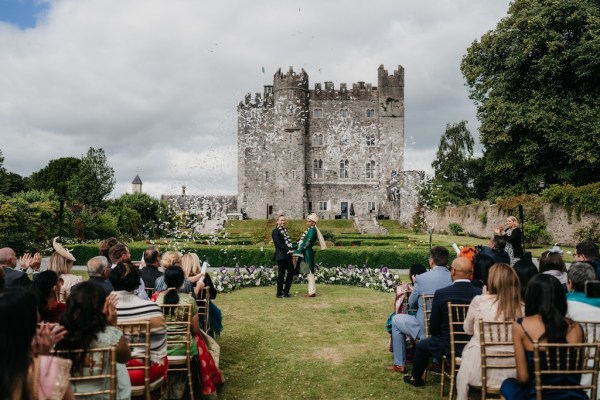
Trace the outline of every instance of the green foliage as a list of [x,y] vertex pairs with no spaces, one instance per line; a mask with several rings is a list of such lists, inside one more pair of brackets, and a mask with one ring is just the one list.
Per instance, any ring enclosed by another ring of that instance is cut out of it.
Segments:
[[591,240],[596,243],[600,243],[600,224],[594,221],[588,225],[579,227],[574,234],[578,242],[581,242],[585,240]]
[[415,212],[412,219],[412,229],[414,233],[418,233],[423,232],[427,230],[427,226],[425,218],[425,211],[423,207],[419,207]]
[[470,97],[476,102],[482,143],[485,149],[483,158],[486,178],[491,185],[488,196],[537,193],[546,185],[567,183],[582,185],[596,181],[600,175],[600,153],[589,149],[600,149],[600,11],[600,2],[593,0],[515,0],[510,6],[507,17],[501,20],[496,27],[471,45],[463,59],[461,68],[470,90]]
[[479,219],[483,226],[484,228],[487,225],[488,221],[488,219],[487,212],[483,212],[479,214]]
[[526,216],[526,220],[523,224],[523,231],[525,238],[525,244],[530,246],[534,244],[547,244],[551,243],[552,239],[551,235],[548,233],[547,229],[546,224],[537,220],[533,218],[529,219]]
[[28,179],[28,185],[30,189],[34,189],[46,191],[51,190],[58,195],[59,198],[66,198],[67,196],[69,180],[76,174],[81,163],[81,160],[73,157],[65,157],[57,159],[50,160],[47,166],[38,171],[33,173]]
[[549,202],[557,203],[563,206],[568,212],[570,218],[573,210],[579,220],[582,212],[600,215],[600,181],[592,184],[577,187],[570,185],[553,185],[542,192],[541,197],[544,201]]
[[89,207],[96,208],[101,206],[106,198],[112,191],[115,185],[114,170],[107,162],[106,156],[103,150],[90,147],[86,155],[82,159],[77,171],[70,179],[68,184],[70,200],[73,202],[77,202]]
[[19,197],[8,198],[4,196],[0,196],[0,243],[4,246],[13,248],[17,253],[21,253],[25,251],[37,251],[44,246],[47,241],[54,233],[52,230],[53,223],[56,218],[54,208],[51,202],[36,202],[30,203]]
[[463,233],[464,231],[463,227],[460,224],[456,223],[450,223],[448,226],[449,231],[454,235],[459,235]]

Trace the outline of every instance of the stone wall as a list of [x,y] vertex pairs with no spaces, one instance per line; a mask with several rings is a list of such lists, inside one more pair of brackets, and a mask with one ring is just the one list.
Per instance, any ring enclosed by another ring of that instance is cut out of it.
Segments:
[[[428,227],[433,229],[437,232],[448,231],[448,224],[457,223],[469,234],[482,237],[487,237],[493,234],[493,228],[501,224],[505,224],[506,218],[509,214],[501,210],[495,205],[483,202],[475,205],[460,207],[450,207],[437,211],[426,211],[425,218]],[[545,204],[542,208],[542,214],[552,241],[565,245],[575,245],[577,241],[574,233],[578,228],[589,225],[593,222],[600,223],[600,215],[582,214],[579,222],[573,214],[570,223],[567,211],[561,206],[554,204]],[[487,219],[487,223],[483,223],[483,214]]]

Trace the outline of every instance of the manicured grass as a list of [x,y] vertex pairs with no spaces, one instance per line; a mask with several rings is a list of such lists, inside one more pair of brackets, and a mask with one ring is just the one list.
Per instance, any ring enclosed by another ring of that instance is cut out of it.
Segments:
[[317,285],[317,298],[303,298],[307,285],[292,285],[293,298],[276,299],[274,286],[245,289],[217,296],[216,303],[223,312],[224,330],[218,341],[221,346],[220,367],[226,379],[225,385],[219,395],[220,399],[398,399],[406,398],[423,399],[439,399],[439,382],[429,382],[425,388],[412,388],[402,382],[402,375],[385,370],[392,362],[392,356],[389,352],[389,335],[385,329],[385,323],[392,309],[393,294],[355,287]]

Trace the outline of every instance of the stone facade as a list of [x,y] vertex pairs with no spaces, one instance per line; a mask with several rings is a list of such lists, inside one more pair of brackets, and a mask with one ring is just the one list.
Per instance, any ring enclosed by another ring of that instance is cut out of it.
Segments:
[[303,218],[312,211],[327,219],[372,215],[392,216],[396,206],[390,195],[392,179],[402,170],[404,146],[404,69],[400,66],[390,75],[381,65],[378,70],[378,87],[361,81],[349,87],[343,83],[336,90],[332,82],[317,83],[309,90],[309,75],[303,70],[297,74],[291,67],[287,73],[276,71],[272,85],[265,85],[263,95],[257,93],[253,100],[249,94],[238,106],[238,206],[248,218],[274,218],[279,210],[285,210],[288,218]]

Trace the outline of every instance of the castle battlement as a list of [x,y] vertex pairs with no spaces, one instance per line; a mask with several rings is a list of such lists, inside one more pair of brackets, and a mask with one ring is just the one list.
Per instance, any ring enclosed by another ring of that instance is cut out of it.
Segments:
[[383,65],[380,65],[378,69],[378,85],[381,87],[404,87],[404,68],[399,65],[397,70],[394,70],[392,75],[389,75],[388,71],[384,67]]
[[373,87],[371,83],[365,83],[364,81],[360,81],[353,83],[351,89],[349,89],[346,83],[339,83],[339,89],[335,89],[334,83],[330,81],[326,81],[323,86],[319,83],[315,83],[314,88],[311,92],[311,98],[317,100],[371,100],[377,96],[377,87]]

